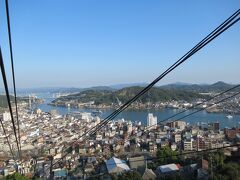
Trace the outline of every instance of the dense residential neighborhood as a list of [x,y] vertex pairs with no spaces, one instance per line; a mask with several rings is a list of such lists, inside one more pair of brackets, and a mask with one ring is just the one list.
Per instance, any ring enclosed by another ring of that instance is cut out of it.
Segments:
[[[143,179],[154,179],[165,176],[186,174],[186,172],[194,174],[194,177],[199,177],[208,178],[212,173],[209,167],[214,168],[208,153],[204,151],[208,149],[215,149],[225,147],[221,152],[222,156],[229,158],[239,157],[240,151],[238,146],[230,146],[240,142],[240,127],[220,129],[220,122],[206,123],[200,123],[193,125],[187,123],[183,120],[174,121],[170,120],[163,123],[157,123],[157,118],[150,112],[146,118],[147,124],[144,125],[139,122],[133,122],[129,120],[119,119],[109,122],[90,137],[85,135],[95,126],[101,122],[101,118],[93,114],[85,112],[76,112],[65,115],[59,115],[57,111],[53,110],[49,113],[44,112],[37,108],[33,111],[29,111],[23,103],[20,109],[19,114],[21,133],[21,140],[22,160],[17,162],[11,159],[5,137],[1,134],[0,145],[1,159],[3,159],[0,165],[2,175],[10,175],[16,172],[29,176],[29,177],[36,176],[43,178],[64,178],[68,177],[89,178],[97,177],[102,179],[117,178],[124,175],[138,175]],[[17,153],[13,135],[10,123],[10,113],[4,112],[2,118],[7,130],[7,135],[11,142],[12,148],[15,154]],[[195,151],[197,154],[182,154]],[[216,150],[209,154],[221,153]]]

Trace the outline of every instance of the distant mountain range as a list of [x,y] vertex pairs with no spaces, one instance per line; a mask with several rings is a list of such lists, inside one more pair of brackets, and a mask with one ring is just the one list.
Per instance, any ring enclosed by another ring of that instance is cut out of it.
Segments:
[[[150,89],[148,93],[145,94],[139,98],[139,102],[146,103],[149,101],[153,102],[153,103],[161,101],[178,100],[191,101],[200,98],[206,99],[209,96],[204,96],[199,93],[222,92],[235,86],[230,84],[228,84],[220,81],[210,85],[202,84],[203,85],[195,84],[177,83],[160,86],[156,86]],[[96,105],[106,104],[109,105],[112,103],[125,102],[132,98],[147,85],[137,86],[131,86],[129,84],[125,85],[114,86],[115,88],[114,90],[113,86],[107,87],[103,86],[84,89],[80,89],[78,93],[70,94],[72,95],[65,96],[55,99],[52,103],[55,105],[63,105],[67,102],[84,103],[91,101],[94,101]],[[116,89],[116,87],[121,88],[119,87],[124,87],[120,89]],[[125,87],[123,86],[129,86],[131,87]]]
[[125,83],[127,84],[122,84],[110,85],[109,87],[116,90],[119,90],[124,88],[136,86],[141,87],[145,87],[149,84],[145,83]]
[[[18,93],[23,93],[27,94],[32,93],[48,93],[46,92],[53,93],[76,93],[88,90],[103,90],[114,91],[129,87],[137,86],[140,87],[145,87],[149,84],[145,83],[131,83],[127,84],[120,84],[105,86],[96,86],[85,88],[78,88],[72,87],[68,88],[64,87],[42,88],[30,88],[26,89],[22,88],[23,89],[18,89]],[[196,92],[220,92],[228,89],[235,86],[236,85],[226,83],[221,81],[220,81],[213,84],[191,84],[182,82],[178,82],[171,84],[160,86],[154,86],[156,87],[160,87],[164,89],[169,89],[180,90]],[[3,92],[3,90],[0,91]]]
[[[34,93],[71,93],[80,92],[88,90],[106,90],[113,91],[118,90],[123,88],[135,86],[144,87],[148,85],[147,83],[130,83],[128,84],[118,84],[106,86],[96,86],[83,88],[69,87],[52,87],[34,88],[19,88],[17,89],[18,93],[23,93],[27,94]],[[1,89],[0,88],[0,92],[2,92],[5,90]],[[13,91],[14,90],[10,89],[10,92],[13,93]]]
[[[124,102],[128,99],[131,98],[138,92],[142,89],[147,86],[147,83],[135,83],[131,84],[123,84],[107,86],[98,86],[86,88],[43,88],[23,89],[19,89],[18,93],[51,93],[68,93],[73,94],[64,98],[69,99],[76,98],[81,101],[85,102],[93,100],[99,103],[105,102],[106,103],[114,102],[118,99],[115,97],[118,97],[120,101]],[[195,98],[200,98],[199,93],[217,92],[221,92],[231,88],[236,85],[226,83],[221,81],[212,84],[208,85],[209,84],[189,84],[180,82],[161,86],[155,86],[150,92],[150,97],[149,94],[143,96],[140,100],[144,102],[148,101],[149,98],[155,102],[161,100],[168,100],[172,99],[179,100],[179,99],[186,100],[191,100]],[[7,107],[5,95],[0,95],[0,107]],[[237,91],[240,89],[234,89]],[[190,99],[187,99],[189,95]]]

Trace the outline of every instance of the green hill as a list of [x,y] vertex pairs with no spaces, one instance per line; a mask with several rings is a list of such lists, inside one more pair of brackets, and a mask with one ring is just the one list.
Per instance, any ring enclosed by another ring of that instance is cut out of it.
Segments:
[[[175,89],[173,90],[181,90],[194,92],[205,93],[213,92],[218,93],[234,87],[237,85],[229,84],[225,83],[221,81],[219,81],[213,84],[208,85],[192,84],[172,84],[161,86],[161,88],[169,90]],[[239,91],[239,88],[235,89],[233,90],[235,91]]]
[[[0,108],[7,108],[8,107],[6,95],[0,95]],[[14,101],[14,96],[10,96],[10,100],[13,101]]]
[[[8,106],[7,99],[6,95],[0,95],[0,108],[7,108]],[[20,98],[22,97],[19,98],[18,96],[17,101],[20,102],[27,101],[27,99],[25,98]],[[10,101],[13,102],[14,102],[14,96],[11,96],[10,94]]]
[[[115,91],[103,90],[88,90],[75,94],[74,94],[59,98],[53,101],[54,104],[58,104],[60,102],[72,101],[80,103],[85,103],[90,101],[94,101],[96,105],[101,104],[107,104],[118,103],[118,99],[119,100],[123,103],[134,97],[135,95],[143,89],[143,87],[139,87],[137,86],[135,87],[130,87]],[[165,89],[154,87],[149,91],[138,99],[138,102],[145,103],[150,102],[154,103],[158,102],[163,101],[163,102],[171,100],[178,100],[191,101],[197,98],[205,98],[208,96],[204,96],[194,92],[185,91],[183,90]]]

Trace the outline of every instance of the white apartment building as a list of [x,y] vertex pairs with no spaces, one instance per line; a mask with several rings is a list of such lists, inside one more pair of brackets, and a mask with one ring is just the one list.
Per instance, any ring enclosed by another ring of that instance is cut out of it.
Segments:
[[147,126],[153,128],[155,128],[157,125],[157,118],[155,115],[154,117],[152,113],[149,113],[147,119]]

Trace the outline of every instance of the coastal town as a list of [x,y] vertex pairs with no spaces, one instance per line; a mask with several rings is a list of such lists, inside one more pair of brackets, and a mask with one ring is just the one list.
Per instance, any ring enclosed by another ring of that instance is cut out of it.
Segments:
[[[169,100],[165,101],[153,102],[150,99],[149,101],[144,103],[140,101],[135,102],[130,105],[129,109],[138,110],[146,109],[155,110],[167,108],[180,109],[190,109],[188,108],[197,109],[206,108],[206,111],[210,113],[223,113],[236,114],[240,114],[240,95],[237,95],[232,98],[228,101],[224,101],[220,103],[215,103],[217,102],[234,95],[237,92],[230,92],[223,94],[222,93],[219,97],[217,96],[221,93],[212,92],[210,93],[199,93],[205,96],[207,97],[205,98],[192,98],[194,99],[190,101],[182,100]],[[76,98],[67,98],[72,96],[74,95],[64,95],[48,104],[53,106],[68,107],[77,108],[100,109],[116,109],[120,107],[123,103],[116,97],[118,101],[115,103],[108,104],[104,103],[99,104],[94,101],[82,102]]]
[[56,0],[35,1],[27,0],[23,1],[3,0],[0,4],[0,65],[2,81],[0,89],[0,180],[240,180],[240,91],[239,74],[240,58],[239,43],[240,1],[156,1],[110,1],[62,1]]
[[[157,117],[150,112],[146,118],[146,126],[140,122],[133,122],[129,119],[118,119],[111,121],[94,133],[89,136],[90,131],[103,120],[94,113],[80,112],[74,112],[64,115],[60,115],[55,109],[48,112],[44,112],[40,109],[29,110],[27,102],[19,104],[19,109],[21,153],[21,157],[18,161],[12,158],[9,149],[5,136],[1,133],[0,140],[0,173],[2,177],[11,175],[17,172],[29,178],[38,177],[44,179],[65,179],[68,177],[79,179],[113,179],[125,173],[132,173],[144,180],[170,176],[186,176],[191,175],[199,179],[203,178],[207,179],[211,176],[214,168],[210,159],[204,154],[205,150],[223,148],[222,154],[228,158],[240,157],[240,127],[225,128],[221,130],[219,121],[208,123],[200,123],[193,125],[185,122],[184,119],[176,121],[171,119],[163,123],[158,123]],[[11,117],[9,112],[4,112],[1,117],[7,132],[15,157],[18,157],[17,148],[11,126]],[[195,152],[194,159],[192,154],[186,154],[189,152]],[[233,101],[240,101],[236,97]],[[212,151],[213,155],[217,151]]]

